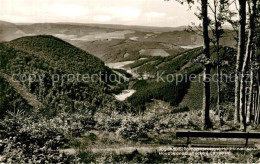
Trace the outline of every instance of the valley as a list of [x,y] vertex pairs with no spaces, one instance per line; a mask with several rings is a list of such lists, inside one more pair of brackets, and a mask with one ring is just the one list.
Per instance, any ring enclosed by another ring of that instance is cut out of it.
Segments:
[[[18,24],[0,21],[0,112],[0,136],[7,139],[0,141],[0,152],[6,155],[0,161],[6,161],[17,154],[22,154],[13,161],[40,162],[49,161],[53,163],[62,162],[86,163],[95,162],[158,162],[181,162],[185,158],[192,162],[204,161],[215,162],[219,161],[207,154],[202,155],[200,159],[193,155],[176,156],[164,154],[168,152],[179,153],[176,146],[181,146],[185,144],[185,138],[177,138],[175,134],[177,130],[203,130],[201,119],[202,114],[203,94],[203,64],[197,61],[203,57],[203,40],[198,31],[187,31],[185,27],[168,28],[98,24],[52,23]],[[211,99],[210,115],[213,124],[212,131],[236,131],[240,129],[232,123],[234,83],[223,81],[221,95],[222,106],[225,110],[223,117],[224,126],[219,125],[220,116],[217,109],[217,82],[210,83]],[[221,39],[220,58],[223,62],[222,69],[224,73],[234,74],[236,52],[234,48],[236,44],[233,38],[235,32],[225,28],[225,33]],[[230,158],[229,162],[245,161],[248,156],[253,156],[251,161],[256,162],[259,155],[253,148],[247,155],[239,151],[230,151],[228,155],[223,155],[217,151],[215,155],[222,160]],[[204,139],[195,139],[196,144],[218,144],[226,140]],[[211,59],[215,62],[218,58],[216,49],[212,43],[210,47]],[[85,76],[98,75],[94,80],[86,81],[77,79],[78,75]],[[36,78],[32,81],[21,80],[23,75],[29,77],[42,75],[42,78]],[[217,68],[216,64],[211,67],[211,75],[216,74]],[[253,125],[248,128],[253,131],[259,131],[258,125]],[[237,141],[232,144],[239,145],[241,141]],[[6,145],[11,145],[9,149],[5,149]],[[257,144],[253,140],[250,145]],[[194,153],[195,148],[191,148]],[[41,156],[47,154],[51,156]]]

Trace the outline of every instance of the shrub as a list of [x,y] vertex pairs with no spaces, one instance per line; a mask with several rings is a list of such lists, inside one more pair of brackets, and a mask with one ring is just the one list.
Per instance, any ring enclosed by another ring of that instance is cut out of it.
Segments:
[[106,129],[110,132],[115,132],[121,125],[122,119],[118,118],[109,118],[111,119],[107,121],[106,125]]
[[[68,138],[72,136],[78,136],[84,131],[89,129],[95,125],[95,124],[92,118],[85,114],[80,113],[76,113],[72,114],[64,113],[58,115],[53,118],[48,119],[42,115],[39,111],[35,111],[33,114],[15,113],[10,112],[0,123],[0,152],[2,157],[0,162],[21,163],[44,163],[49,162],[53,163],[62,162],[77,162],[80,160],[78,158],[72,155],[65,154],[59,150],[64,144],[68,142]],[[90,136],[93,141],[95,140],[95,136],[92,135]]]
[[138,119],[134,118],[129,118],[127,119],[122,121],[122,126],[118,129],[117,133],[125,139],[133,140],[136,141],[140,138],[148,137],[147,136],[147,132],[145,128],[142,124],[140,124]]

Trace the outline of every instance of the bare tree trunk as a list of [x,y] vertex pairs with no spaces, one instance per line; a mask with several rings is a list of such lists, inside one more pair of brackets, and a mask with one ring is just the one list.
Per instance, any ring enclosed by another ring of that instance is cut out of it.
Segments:
[[254,115],[253,113],[254,117],[254,120],[253,120],[256,125],[257,112],[259,109],[259,89],[257,86],[256,91],[256,93],[254,95],[253,107]]
[[219,37],[217,40],[217,72],[218,76],[217,85],[217,109],[220,121],[220,126],[223,126],[223,119],[221,115],[221,110],[223,110],[223,108],[221,108],[220,96],[221,88],[221,82],[220,84],[221,79],[220,78],[221,74],[220,71],[221,73],[220,66],[220,54],[219,50],[220,52],[219,48],[220,50],[219,45]]
[[256,102],[257,100],[257,104],[256,109],[258,117],[257,124],[259,123],[259,118],[260,104],[260,86],[258,82],[257,98]]
[[[250,82],[249,91],[249,95],[247,107],[247,117],[246,121],[247,123],[251,123],[251,120],[253,112],[252,110],[254,101],[253,102],[254,97],[253,92],[254,76],[254,74],[252,69],[251,67],[250,74]],[[251,53],[252,55],[252,52]]]
[[244,54],[245,50],[245,34],[246,16],[246,1],[244,0],[239,0],[239,31],[238,46],[238,50],[236,62],[236,72],[235,81],[236,79],[235,88],[235,106],[234,123],[236,124],[240,122],[240,112],[241,114],[240,107],[240,77],[242,69],[243,63]]
[[255,109],[256,105],[256,100],[257,96],[253,91],[252,96],[252,106],[251,117],[250,121],[251,119],[251,122],[254,120],[252,119],[255,114],[256,108]]
[[259,117],[260,103],[260,94],[259,96],[260,92],[259,93],[260,89],[259,82],[257,83],[258,87],[256,97],[255,108],[254,123],[254,124],[258,124],[259,122]]
[[[249,6],[250,16],[250,25],[252,32],[253,30],[252,37],[252,45],[250,55],[250,62],[251,66],[250,73],[250,84],[249,97],[247,109],[247,123],[251,123],[252,119],[253,111],[253,106],[256,105],[257,100],[254,98],[254,94],[253,92],[255,88],[253,88],[254,84],[258,83],[256,82],[256,78],[257,74],[255,71],[253,67],[253,61],[254,63],[257,58],[255,55],[256,55],[256,42],[254,38],[254,34],[256,29],[256,22],[255,24],[256,18],[256,9],[257,4],[256,0],[252,0],[252,10]],[[250,0],[249,3],[250,5]]]
[[[215,29],[216,45],[217,62],[217,73],[218,77],[217,84],[217,109],[220,121],[220,126],[222,126],[222,121],[220,105],[220,93],[221,89],[220,78],[220,42],[219,44],[220,37],[220,33],[219,29],[221,25],[222,24],[218,21],[217,16],[217,0],[214,0],[214,13]],[[221,5],[223,5],[222,3]],[[222,12],[221,10],[220,12]]]
[[[252,56],[252,50],[254,42],[255,26],[255,18],[256,12],[255,14],[256,8],[256,0],[251,0],[253,1],[252,6],[252,10],[250,16],[250,25],[248,37],[248,41],[245,55],[242,68],[242,76],[240,86],[241,87],[240,94],[240,118],[241,122],[240,126],[245,132],[246,130],[246,84],[247,76],[246,74],[248,70],[250,61],[250,56]],[[245,0],[244,2],[246,2]],[[251,3],[250,4],[251,6]]]
[[260,87],[259,83],[260,77],[259,72],[257,72],[256,79],[257,79],[256,82],[256,90],[257,88],[256,92],[255,103],[254,112],[255,110],[254,117],[254,124],[258,124],[259,123],[259,119],[260,103],[260,94],[259,90],[260,92]]
[[[211,64],[205,64],[204,73],[204,80],[203,99],[203,105],[202,114],[203,128],[206,129],[211,128],[211,124],[209,112],[210,110],[210,76]],[[201,6],[202,11],[203,23],[203,28],[204,46],[203,44],[204,52],[205,54],[207,59],[210,59],[210,41],[208,31],[209,20],[208,17],[208,0],[201,0],[202,8]]]
[[256,78],[257,80],[257,74],[254,69],[253,62],[255,62],[256,56],[255,57],[256,52],[255,54],[256,45],[255,47],[255,43],[254,41],[252,48],[251,47],[250,58],[251,65],[250,74],[250,78],[249,95],[247,107],[247,118],[246,122],[249,123],[251,123],[253,118],[254,110],[253,108],[256,106],[254,106],[256,103],[257,99],[254,97],[256,97],[256,93],[255,95],[254,90],[257,88],[253,88],[255,87],[253,86],[257,84]]

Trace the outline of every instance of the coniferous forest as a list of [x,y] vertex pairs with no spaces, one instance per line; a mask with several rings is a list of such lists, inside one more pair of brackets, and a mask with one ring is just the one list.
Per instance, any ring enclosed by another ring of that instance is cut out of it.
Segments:
[[[35,23],[23,23],[8,21],[0,21],[0,162],[7,163],[194,163],[260,163],[260,73],[259,34],[260,4],[258,0],[157,0],[163,5],[187,6],[187,12],[193,12],[198,23],[189,22],[189,26],[170,27],[166,26],[151,26],[92,23]],[[154,19],[165,15],[151,12]],[[76,16],[72,15],[68,17],[77,20]],[[101,15],[99,18],[111,19]]]

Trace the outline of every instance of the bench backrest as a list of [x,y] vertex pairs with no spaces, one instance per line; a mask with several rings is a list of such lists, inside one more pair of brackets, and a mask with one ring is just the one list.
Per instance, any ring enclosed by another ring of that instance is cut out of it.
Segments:
[[176,133],[176,137],[194,137],[211,138],[251,138],[260,139],[260,133],[256,133],[242,132],[205,132],[189,131],[177,131]]

